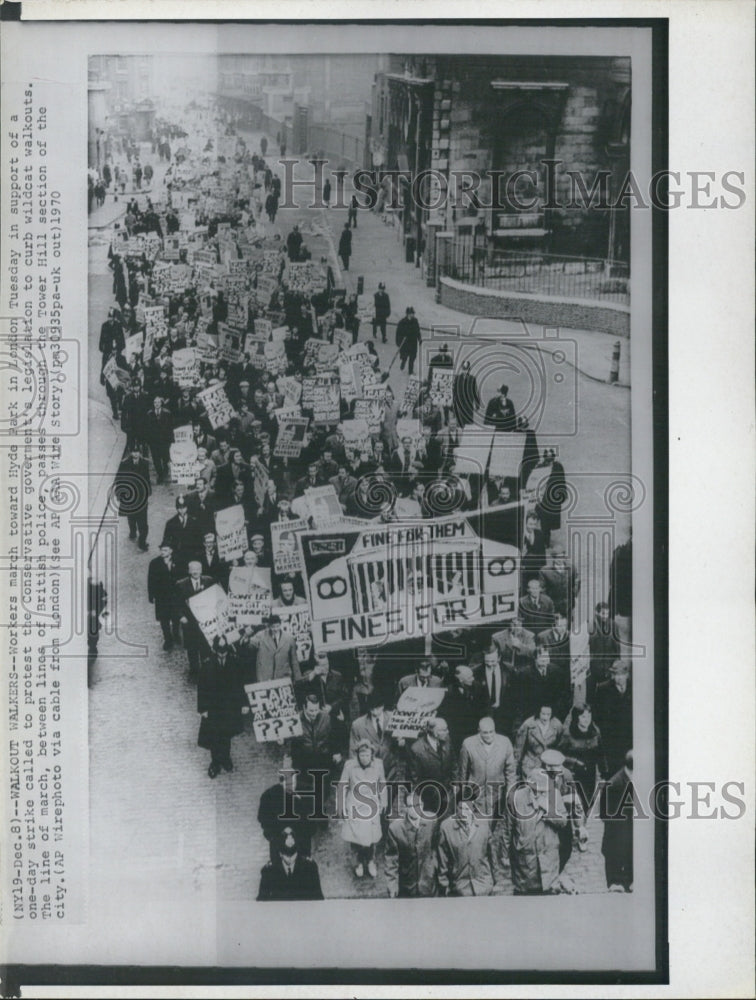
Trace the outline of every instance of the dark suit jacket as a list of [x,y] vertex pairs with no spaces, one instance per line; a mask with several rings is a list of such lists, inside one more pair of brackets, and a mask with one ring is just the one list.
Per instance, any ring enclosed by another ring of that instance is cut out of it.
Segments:
[[152,445],[170,445],[173,441],[173,430],[174,422],[173,417],[170,411],[163,407],[159,415],[152,409],[147,413],[145,421],[145,431],[147,439]]
[[437,713],[446,720],[450,731],[451,744],[455,752],[458,752],[464,739],[477,732],[480,718],[485,715],[485,703],[478,685],[474,685],[462,694],[456,684],[449,688]]
[[560,668],[549,664],[545,676],[541,676],[535,665],[519,676],[518,695],[515,700],[517,725],[533,714],[537,715],[542,705],[552,705],[553,715],[562,721],[569,710],[571,699],[569,676],[565,677]]
[[280,858],[265,865],[262,870],[257,901],[290,901],[323,900],[323,896],[317,864],[308,857],[298,854],[296,858],[294,869],[290,876],[286,874]]
[[434,750],[425,734],[414,741],[409,751],[409,776],[414,786],[429,779],[448,787],[455,775],[455,759],[450,742],[439,743]]
[[473,668],[475,681],[480,693],[479,697],[483,708],[483,714],[489,714],[495,721],[497,732],[511,737],[515,711],[509,673],[502,666],[500,670],[501,689],[498,699],[499,703],[498,708],[494,709],[487,682],[485,665],[481,663]]
[[209,490],[203,501],[200,501],[199,495],[195,490],[186,494],[187,505],[190,516],[196,520],[200,536],[207,531],[215,531],[215,521],[214,517],[215,511],[219,509],[219,502],[215,491]]
[[172,545],[174,558],[185,570],[188,560],[201,543],[201,539],[198,534],[198,523],[191,515],[187,516],[186,523],[182,526],[178,513],[166,521],[163,536],[164,540]]
[[523,626],[533,632],[536,637],[543,631],[553,626],[554,618],[554,605],[551,599],[545,594],[541,592],[537,609],[529,593],[520,599],[519,608]]
[[134,464],[130,456],[122,461],[116,474],[114,484],[114,496],[119,504],[119,516],[125,516],[146,511],[148,499],[151,494],[149,467],[146,459],[140,459]]
[[179,618],[182,612],[182,601],[177,590],[177,584],[180,577],[180,572],[173,559],[170,570],[166,565],[163,557],[159,556],[151,560],[148,569],[148,600],[155,605],[155,618],[159,620],[170,617]]

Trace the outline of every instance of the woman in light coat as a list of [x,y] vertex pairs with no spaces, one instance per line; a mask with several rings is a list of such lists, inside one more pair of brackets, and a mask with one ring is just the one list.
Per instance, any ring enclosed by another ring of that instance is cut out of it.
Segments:
[[563,725],[558,719],[554,717],[551,705],[541,705],[538,712],[523,722],[517,733],[515,747],[515,754],[518,761],[518,771],[520,777],[527,779],[534,770],[541,767],[540,758],[543,752],[557,745],[563,733]]
[[371,878],[376,878],[375,846],[382,838],[381,814],[387,807],[386,783],[383,762],[375,757],[373,748],[368,741],[362,741],[356,748],[356,756],[346,761],[339,785],[339,801],[342,820],[341,834],[343,839],[352,845],[356,858],[355,875],[359,878],[363,877],[366,868]]

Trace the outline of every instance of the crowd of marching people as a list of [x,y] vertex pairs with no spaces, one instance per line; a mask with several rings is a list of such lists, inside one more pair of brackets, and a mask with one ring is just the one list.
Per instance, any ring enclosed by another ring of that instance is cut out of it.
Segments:
[[[586,676],[576,685],[570,639],[581,581],[560,540],[559,493],[566,471],[518,415],[506,384],[483,406],[475,376],[444,344],[422,365],[422,331],[413,307],[403,305],[395,327],[396,361],[409,378],[405,393],[393,394],[390,367],[383,371],[374,341],[386,342],[393,306],[379,274],[361,297],[340,288],[333,261],[307,247],[324,236],[322,226],[276,226],[281,182],[266,156],[267,142],[253,152],[221,118],[200,140],[187,126],[173,130],[185,144],[159,192],[140,195],[136,174],[124,221],[115,225],[109,252],[114,302],[100,329],[101,380],[126,444],[112,493],[134,544],[145,553],[146,590],[167,652],[183,646],[200,716],[198,744],[209,751],[209,778],[234,770],[230,747],[251,711],[244,685],[289,681],[296,701],[297,734],[281,739],[281,781],[260,794],[258,819],[272,848],[260,882],[259,899],[323,898],[313,850],[324,824],[337,822],[351,851],[355,879],[378,878],[379,844],[389,896],[486,895],[511,882],[519,894],[573,891],[563,872],[572,852],[586,849],[587,813],[601,778],[618,804],[632,779],[632,685],[616,622],[631,618],[628,551],[617,551],[611,590],[592,612]],[[340,524],[422,520],[518,503],[534,470],[558,501],[538,495],[521,521],[521,595],[515,616],[495,626],[456,629],[450,642],[318,652],[307,629],[308,589],[296,548],[296,532]],[[524,435],[523,458],[515,476],[458,470],[460,441],[471,424]],[[603,825],[607,887],[628,892],[632,885],[632,826],[620,819]],[[394,736],[391,717],[408,688],[443,690],[439,707],[415,737]],[[198,597],[211,589],[230,598],[230,617],[210,633],[196,612]],[[151,523],[152,491],[176,492],[175,510],[163,525]],[[357,212],[351,212],[337,243],[342,269],[348,269]],[[162,160],[171,162],[168,128],[154,145]],[[438,370],[454,373],[440,393]]]

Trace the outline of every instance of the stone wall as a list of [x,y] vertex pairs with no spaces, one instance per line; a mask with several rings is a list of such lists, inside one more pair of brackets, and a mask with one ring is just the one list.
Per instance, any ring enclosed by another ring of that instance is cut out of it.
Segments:
[[440,280],[440,302],[446,307],[470,314],[503,319],[520,319],[526,322],[546,326],[560,326],[577,330],[594,330],[628,338],[630,334],[630,307],[586,300],[567,299],[488,289],[463,284],[443,276]]

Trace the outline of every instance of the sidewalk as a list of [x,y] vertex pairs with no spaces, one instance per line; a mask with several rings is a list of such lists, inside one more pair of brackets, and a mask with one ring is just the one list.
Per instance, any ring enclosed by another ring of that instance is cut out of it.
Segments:
[[[349,291],[356,291],[358,275],[365,275],[365,296],[369,302],[380,281],[385,282],[393,307],[391,322],[393,327],[409,305],[414,306],[424,334],[433,327],[456,327],[462,336],[469,334],[474,322],[483,318],[452,310],[436,302],[434,289],[425,284],[421,268],[404,262],[404,250],[399,229],[384,222],[384,216],[361,210],[358,216],[358,228],[353,231],[353,256],[350,262],[350,270],[343,275]],[[589,379],[608,384],[613,351],[618,337],[600,332],[560,328],[560,339],[575,341],[579,372]],[[630,339],[621,339],[619,386],[630,386]],[[489,335],[494,332],[520,331],[521,327],[513,321],[487,319],[482,326]],[[543,339],[543,327],[529,325],[528,330],[541,349],[552,352],[558,349],[558,343]],[[347,214],[345,210],[334,209],[326,213],[336,234],[343,227]]]

